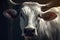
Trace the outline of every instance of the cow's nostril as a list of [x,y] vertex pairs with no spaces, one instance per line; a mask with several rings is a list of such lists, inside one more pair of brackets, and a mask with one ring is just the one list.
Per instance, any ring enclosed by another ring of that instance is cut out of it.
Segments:
[[24,30],[25,36],[34,36],[35,30],[36,29],[25,28]]

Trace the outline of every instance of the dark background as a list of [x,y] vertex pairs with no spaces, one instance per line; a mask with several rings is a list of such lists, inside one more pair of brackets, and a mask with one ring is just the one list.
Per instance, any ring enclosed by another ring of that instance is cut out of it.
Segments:
[[[11,36],[10,35],[11,33],[9,33],[9,29],[11,25],[10,23],[11,23],[10,20],[8,20],[6,17],[3,16],[3,14],[2,14],[4,10],[8,9],[9,8],[9,4],[7,0],[0,0],[0,40],[25,40],[21,37],[21,30],[19,26],[19,22],[20,22],[19,18],[16,19],[16,20],[14,20],[12,26],[13,26],[13,31],[12,30],[13,38],[10,38]],[[51,1],[54,1],[54,4],[55,6],[59,6],[60,5],[60,3],[59,3],[60,1],[59,0],[23,0],[21,1],[21,0],[17,0],[17,1],[16,0],[13,0],[20,3],[24,2],[24,1],[35,1],[40,3],[47,3]],[[19,8],[18,8],[18,6],[15,6],[14,9],[16,9],[18,11]],[[9,36],[8,36],[9,35]],[[10,36],[10,37],[9,37]]]

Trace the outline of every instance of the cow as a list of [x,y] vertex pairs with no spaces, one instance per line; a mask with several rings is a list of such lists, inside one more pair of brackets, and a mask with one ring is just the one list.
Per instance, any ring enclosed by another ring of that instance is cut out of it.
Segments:
[[[40,4],[36,2],[23,2],[22,5],[22,9],[21,7],[19,15],[20,21],[20,27],[22,31],[22,36],[26,37],[25,38],[25,40],[30,40],[28,39],[34,40],[32,39],[36,40],[34,39],[39,40],[60,40],[59,37],[60,37],[59,32],[60,34],[60,20],[59,22],[60,17],[60,13],[59,10],[60,12],[60,7],[53,7],[43,12],[41,8],[44,6],[47,6],[51,4],[51,3],[44,4]],[[10,19],[12,19],[15,17],[17,13],[16,10],[11,9],[7,9],[9,10],[4,11],[3,15],[4,13],[4,17],[5,16]],[[8,0],[13,4],[17,5],[19,5],[11,0]],[[11,10],[12,10],[12,11],[11,12]],[[13,17],[13,18],[12,18],[12,17]]]
[[[23,17],[21,17],[21,22],[20,22],[20,26],[22,30],[22,35],[24,35],[25,37],[30,38],[30,36],[34,35],[34,36],[38,36],[38,40],[59,40],[59,37],[60,35],[59,35],[59,32],[60,31],[59,28],[60,28],[60,21],[59,20],[60,19],[60,12],[59,11],[60,11],[60,7],[54,7],[49,9],[50,9],[44,12],[42,12],[39,8],[41,7],[36,8],[35,6],[34,7],[32,6],[31,9],[30,6],[29,7],[28,6],[25,6],[23,7],[21,12],[23,11],[23,13],[21,14]],[[24,25],[26,25],[25,27]],[[23,24],[26,23],[26,24]],[[35,11],[33,12],[33,11]],[[41,15],[39,16],[39,15]],[[35,7],[35,8],[34,7]],[[32,11],[31,11],[32,10]],[[26,14],[25,13],[26,13]],[[26,18],[26,19],[25,19]],[[59,35],[59,36],[58,36]],[[32,38],[33,38],[33,37]]]

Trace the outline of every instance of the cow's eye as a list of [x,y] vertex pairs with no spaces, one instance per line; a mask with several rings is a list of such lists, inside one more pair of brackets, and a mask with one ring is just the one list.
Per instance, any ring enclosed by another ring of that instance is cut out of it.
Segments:
[[39,13],[38,16],[38,17],[42,18],[42,15],[41,17]]
[[42,14],[42,18],[47,21],[49,21],[55,19],[57,16],[57,14],[53,12],[48,12],[44,14]]

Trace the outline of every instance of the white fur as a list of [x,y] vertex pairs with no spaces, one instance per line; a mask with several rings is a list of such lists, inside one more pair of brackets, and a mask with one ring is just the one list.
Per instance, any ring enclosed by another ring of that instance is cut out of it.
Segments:
[[[54,7],[46,11],[49,12],[51,11],[57,14],[57,17],[54,19],[50,21],[46,21],[42,18],[38,18],[39,22],[39,27],[40,25],[39,29],[39,33],[43,32],[41,33],[44,34],[45,34],[49,37],[47,38],[52,38],[50,39],[54,40],[52,37],[52,31],[54,35],[57,29],[59,30],[57,31],[60,32],[60,7]],[[60,38],[60,35],[58,35],[59,36]],[[58,33],[58,34],[59,34],[60,33]],[[40,35],[41,37],[41,34]]]

